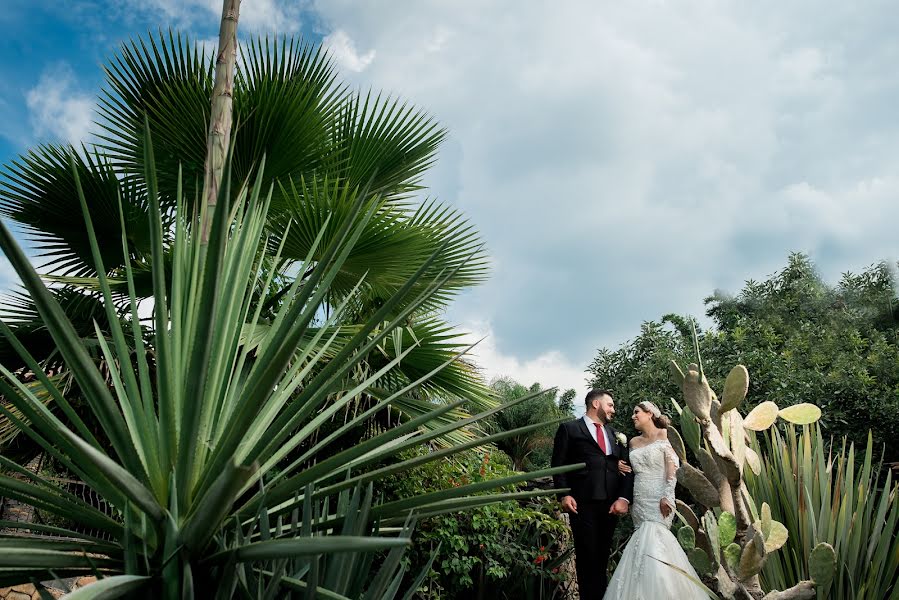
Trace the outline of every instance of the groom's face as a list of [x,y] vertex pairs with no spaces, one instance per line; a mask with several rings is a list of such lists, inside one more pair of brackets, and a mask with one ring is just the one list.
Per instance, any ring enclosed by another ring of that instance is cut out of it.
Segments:
[[598,415],[600,419],[607,423],[612,421],[615,413],[614,402],[611,396],[603,395],[595,402],[598,402]]

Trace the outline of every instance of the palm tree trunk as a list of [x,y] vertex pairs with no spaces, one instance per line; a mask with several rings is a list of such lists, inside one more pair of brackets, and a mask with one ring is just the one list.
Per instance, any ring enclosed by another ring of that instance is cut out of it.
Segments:
[[211,111],[207,144],[207,153],[205,167],[204,190],[206,209],[202,227],[202,240],[208,240],[209,229],[215,209],[223,174],[224,163],[228,153],[232,124],[234,76],[237,54],[237,30],[241,0],[223,0],[223,5],[216,62],[214,86],[211,101]]

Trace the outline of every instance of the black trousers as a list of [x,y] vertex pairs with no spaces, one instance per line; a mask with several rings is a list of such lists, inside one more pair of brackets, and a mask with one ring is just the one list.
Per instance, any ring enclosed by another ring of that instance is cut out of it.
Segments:
[[569,514],[575,549],[575,556],[578,585],[581,600],[602,600],[608,583],[607,568],[612,542],[612,538],[617,522],[617,517],[609,513],[612,500],[582,500],[576,499],[578,514]]

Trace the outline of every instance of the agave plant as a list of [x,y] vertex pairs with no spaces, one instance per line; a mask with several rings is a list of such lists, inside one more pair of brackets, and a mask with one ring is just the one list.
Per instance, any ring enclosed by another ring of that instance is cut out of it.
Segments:
[[[540,424],[453,446],[394,464],[390,459],[411,446],[429,442],[490,416],[497,408],[428,430],[422,426],[462,405],[462,401],[434,406],[426,413],[334,454],[326,450],[352,427],[407,396],[452,362],[452,358],[351,418],[327,436],[315,436],[322,424],[374,385],[411,351],[412,345],[346,392],[340,386],[366,356],[434,295],[455,272],[449,269],[423,289],[420,282],[440,255],[435,252],[372,316],[337,347],[337,325],[356,296],[349,294],[325,315],[321,310],[354,247],[385,201],[341,182],[315,188],[335,205],[352,205],[351,215],[327,241],[322,229],[301,265],[309,274],[292,282],[268,330],[252,345],[244,342],[245,324],[256,325],[273,273],[261,267],[270,251],[277,262],[288,237],[282,236],[274,250],[265,228],[272,194],[260,178],[232,193],[228,167],[208,232],[201,230],[208,208],[190,219],[179,194],[167,229],[160,202],[149,130],[144,141],[154,308],[151,329],[141,323],[127,237],[119,239],[127,310],[123,316],[104,263],[111,240],[99,241],[74,156],[69,160],[111,333],[98,330],[95,339],[109,372],[102,374],[59,304],[6,228],[0,228],[0,246],[14,266],[100,429],[96,435],[4,322],[0,329],[72,425],[51,412],[35,388],[1,365],[0,391],[25,418],[0,407],[8,419],[115,508],[106,514],[2,457],[2,466],[19,477],[0,476],[0,492],[68,521],[104,532],[104,538],[82,534],[73,528],[30,525],[42,537],[0,537],[0,586],[91,573],[101,578],[72,597],[261,597],[298,592],[329,598],[391,598],[397,594],[403,578],[402,556],[415,518],[546,492],[484,493],[499,487],[561,469],[508,477],[381,504],[374,503],[373,484],[381,478],[471,447],[545,426]],[[388,553],[374,576],[370,576],[374,552]],[[170,252],[171,276],[165,275],[166,252]]]
[[771,428],[760,444],[753,439],[754,446],[768,457],[759,473],[747,473],[747,488],[755,498],[767,498],[773,515],[784,523],[791,533],[781,552],[771,556],[760,574],[765,586],[782,587],[789,581],[812,577],[811,566],[805,559],[816,544],[826,542],[835,548],[838,562],[832,585],[817,596],[834,600],[899,598],[899,538],[896,534],[899,523],[899,491],[889,471],[882,476],[873,452],[873,441],[870,435],[859,465],[854,445],[826,440],[819,427],[787,427],[784,432]]

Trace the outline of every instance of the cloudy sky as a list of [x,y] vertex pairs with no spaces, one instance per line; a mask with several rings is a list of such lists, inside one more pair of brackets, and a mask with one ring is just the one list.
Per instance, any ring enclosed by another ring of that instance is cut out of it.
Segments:
[[[328,45],[346,80],[355,86],[387,91],[430,111],[451,133],[427,180],[432,194],[459,207],[480,229],[494,261],[491,281],[458,300],[448,317],[475,335],[490,335],[477,351],[486,373],[584,391],[584,370],[598,347],[615,346],[637,334],[641,322],[672,312],[702,316],[702,299],[717,289],[736,292],[746,279],[763,279],[783,266],[790,251],[807,251],[829,281],[883,259],[899,259],[896,228],[899,217],[899,74],[899,39],[895,34],[895,4],[886,2],[667,0],[525,2],[290,0],[244,0],[241,32],[296,34]],[[101,64],[123,39],[160,27],[175,27],[214,45],[220,0],[5,0],[0,19],[0,160],[6,162],[36,140],[83,140],[90,128],[94,100],[102,82]]]

